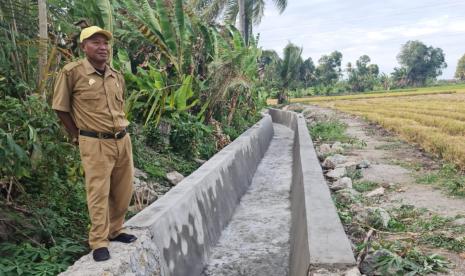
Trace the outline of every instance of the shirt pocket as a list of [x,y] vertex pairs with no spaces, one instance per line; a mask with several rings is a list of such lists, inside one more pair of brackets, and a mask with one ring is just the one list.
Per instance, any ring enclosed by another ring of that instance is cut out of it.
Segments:
[[117,87],[115,95],[116,99],[117,106],[120,110],[121,111],[123,110],[124,100],[123,95],[123,91],[121,87]]
[[99,93],[95,92],[84,92],[76,96],[82,102],[83,106],[83,108],[89,110],[94,111],[98,109],[99,109],[100,104],[102,97],[103,96]]

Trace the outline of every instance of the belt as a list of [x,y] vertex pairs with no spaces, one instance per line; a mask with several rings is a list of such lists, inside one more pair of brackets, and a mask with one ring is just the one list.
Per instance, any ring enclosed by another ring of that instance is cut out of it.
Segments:
[[125,129],[122,130],[115,133],[107,133],[95,132],[91,131],[79,130],[79,134],[83,136],[85,136],[102,139],[120,139],[124,137],[127,133],[127,130]]

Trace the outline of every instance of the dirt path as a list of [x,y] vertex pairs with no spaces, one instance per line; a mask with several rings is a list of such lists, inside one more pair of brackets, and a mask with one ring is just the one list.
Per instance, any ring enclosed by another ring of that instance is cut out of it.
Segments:
[[[432,213],[447,217],[465,216],[465,199],[449,196],[442,190],[433,185],[417,184],[416,179],[440,167],[438,163],[420,149],[408,144],[381,128],[354,116],[315,106],[305,106],[304,115],[312,120],[324,117],[334,117],[347,124],[346,134],[363,142],[364,146],[360,148],[354,148],[343,151],[350,161],[367,160],[371,163],[370,167],[362,169],[363,180],[375,182],[387,187],[392,187],[375,203],[376,207],[389,208],[399,207],[406,204],[415,206],[417,208],[425,208]],[[465,275],[465,267],[464,258],[457,253],[435,248],[433,252],[447,257],[455,266],[448,275]]]

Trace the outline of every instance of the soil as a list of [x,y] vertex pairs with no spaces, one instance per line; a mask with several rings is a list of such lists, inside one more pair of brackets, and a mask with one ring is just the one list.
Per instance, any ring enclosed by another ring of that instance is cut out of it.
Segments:
[[[366,146],[360,149],[355,148],[343,153],[353,160],[360,160],[365,159],[372,163],[370,167],[362,170],[364,180],[374,181],[380,184],[386,184],[394,188],[388,190],[378,203],[379,207],[387,208],[398,207],[404,204],[412,205],[418,208],[426,208],[431,212],[448,217],[465,216],[465,198],[453,198],[433,185],[417,184],[416,178],[440,167],[441,163],[423,151],[415,145],[408,144],[399,138],[376,125],[365,121],[358,117],[330,109],[314,106],[306,106],[303,112],[305,116],[329,117],[334,117],[347,124],[346,134],[365,142]],[[453,263],[454,267],[449,271],[449,275],[465,275],[465,259],[457,253],[435,248],[429,248],[428,250],[446,257]]]

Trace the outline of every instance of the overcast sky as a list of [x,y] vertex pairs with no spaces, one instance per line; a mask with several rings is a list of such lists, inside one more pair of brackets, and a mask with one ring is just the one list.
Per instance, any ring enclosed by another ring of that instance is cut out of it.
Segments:
[[453,78],[458,59],[465,53],[465,0],[459,0],[360,0],[288,0],[287,9],[280,15],[275,8],[272,1],[266,0],[265,15],[260,25],[254,28],[254,33],[260,33],[259,45],[264,49],[274,49],[281,57],[283,48],[290,41],[299,46],[303,47],[303,58],[311,57],[316,65],[319,58],[324,54],[337,50],[343,54],[343,69],[349,62],[354,62],[362,55],[367,54],[371,59],[372,63],[378,64],[381,72],[390,73],[398,64],[396,57],[399,52],[401,45],[410,40],[420,40],[428,46],[443,48],[448,66],[439,78]]

